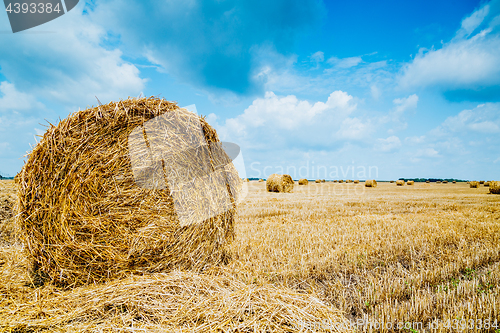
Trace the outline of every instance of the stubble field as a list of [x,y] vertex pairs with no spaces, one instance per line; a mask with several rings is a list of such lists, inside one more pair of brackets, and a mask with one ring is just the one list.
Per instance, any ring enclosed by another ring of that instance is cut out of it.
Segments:
[[[417,183],[412,186],[380,183],[374,188],[365,188],[364,184],[310,183],[306,186],[295,185],[293,193],[266,193],[265,182],[250,182],[248,196],[239,207],[235,226],[236,236],[230,247],[230,260],[222,270],[243,288],[273,288],[288,295],[305,294],[340,313],[352,323],[351,328],[361,331],[430,331],[440,332],[459,331],[496,331],[494,324],[500,317],[500,195],[489,195],[487,186],[471,190],[466,183],[434,184]],[[52,288],[31,286],[14,227],[7,208],[15,198],[14,184],[10,181],[0,181],[0,291],[8,302],[4,302],[0,312],[0,328],[9,329],[9,318],[37,307],[42,314],[57,310],[43,307],[42,299],[62,294]],[[339,331],[333,323],[316,321],[309,316],[296,327],[290,326],[283,331]],[[85,316],[64,318],[64,314],[59,314],[57,324],[40,325],[43,329],[70,331],[74,321],[85,322]],[[93,291],[96,298],[103,291],[105,287]],[[216,329],[228,332],[223,324]],[[197,331],[211,331],[214,327]]]

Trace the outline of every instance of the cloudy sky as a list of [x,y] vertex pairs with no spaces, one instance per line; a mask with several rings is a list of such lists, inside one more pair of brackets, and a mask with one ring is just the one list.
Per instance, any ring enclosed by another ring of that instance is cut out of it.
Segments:
[[195,104],[198,111],[217,129],[222,140],[234,142],[241,146],[248,177],[264,177],[275,172],[288,172],[294,177],[338,179],[353,178],[390,179],[420,177],[471,179],[500,179],[500,1],[410,1],[230,0],[205,1],[199,0],[82,0],[72,11],[48,23],[16,34],[12,33],[6,12],[0,11],[0,175],[15,175],[23,165],[23,156],[44,132],[47,121],[54,123],[72,112],[97,104],[96,96],[103,103],[141,95],[159,95],[182,106]]

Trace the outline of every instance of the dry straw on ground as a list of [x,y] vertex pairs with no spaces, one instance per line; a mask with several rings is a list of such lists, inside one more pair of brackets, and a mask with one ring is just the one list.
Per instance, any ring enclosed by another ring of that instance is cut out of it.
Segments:
[[469,184],[470,188],[479,188],[480,183],[477,181],[471,181]]
[[300,179],[298,182],[299,185],[308,185],[308,180],[306,179]]
[[490,181],[489,189],[489,193],[494,194],[500,194],[500,181]]
[[[175,270],[169,273],[159,273],[142,276],[135,276],[102,284],[78,287],[68,291],[57,291],[51,285],[43,288],[29,289],[11,282],[9,288],[19,288],[15,292],[0,300],[0,332],[119,332],[123,331],[158,332],[250,332],[300,332],[306,322],[320,322],[347,323],[341,312],[321,301],[312,295],[297,292],[285,287],[277,288],[270,284],[247,284],[235,278],[231,273],[222,270],[208,274],[202,274]],[[21,260],[13,252],[9,258],[1,256],[15,266],[14,260]],[[334,332],[344,331],[336,328]]]
[[248,182],[251,181],[247,178],[246,177],[244,181],[246,182]]
[[376,187],[377,185],[377,184],[376,180],[366,180],[365,183],[365,187]]
[[[126,100],[75,112],[55,126],[51,125],[30,154],[19,176],[18,187],[19,226],[35,282],[49,281],[64,286],[98,282],[145,272],[163,272],[178,268],[198,270],[226,261],[226,245],[233,237],[233,225],[235,210],[235,191],[241,183],[236,170],[223,149],[211,149],[219,142],[216,132],[204,119],[165,100],[152,97]],[[172,156],[156,156],[155,145],[163,144],[173,148],[186,146],[182,134],[187,135],[193,143],[199,143],[197,154],[193,154],[193,150],[171,150]],[[169,183],[173,172],[186,182]],[[196,184],[189,182],[193,175],[206,175]],[[181,221],[195,220],[203,217],[201,223],[182,225]],[[154,117],[157,127],[148,127]],[[213,187],[218,180],[225,185]],[[140,168],[132,170],[134,163]]]
[[266,188],[268,192],[274,192],[289,193],[293,192],[294,182],[290,175],[284,174],[286,175],[271,174],[273,175],[269,176],[266,182]]
[[407,185],[414,185],[414,181],[407,181]]

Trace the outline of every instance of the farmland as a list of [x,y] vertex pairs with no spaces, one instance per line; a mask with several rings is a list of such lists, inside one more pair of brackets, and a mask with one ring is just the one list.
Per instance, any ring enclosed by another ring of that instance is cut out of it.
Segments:
[[[294,293],[308,295],[340,313],[353,323],[362,323],[360,330],[369,329],[368,323],[384,323],[376,331],[400,331],[386,327],[397,327],[398,323],[420,323],[424,328],[433,323],[439,322],[438,331],[447,332],[446,321],[467,323],[466,331],[485,331],[477,325],[500,318],[500,196],[488,194],[488,187],[471,188],[465,183],[450,184],[418,183],[408,186],[379,182],[377,187],[365,188],[363,183],[314,183],[304,186],[295,185],[292,193],[269,193],[265,191],[265,182],[252,181],[247,183],[249,190],[247,197],[239,206],[235,223],[235,239],[231,244],[227,264],[219,269],[237,282],[240,288],[273,288],[287,295]],[[75,322],[84,323],[87,319],[98,327],[111,328],[129,327],[118,319],[124,313],[118,313],[110,319],[82,312],[80,317],[61,314],[57,304],[43,301],[63,293],[50,286],[37,287],[31,286],[12,219],[3,214],[0,229],[2,237],[0,244],[0,291],[9,301],[3,304],[0,314],[0,327],[20,312],[33,313],[32,308],[38,308],[39,315],[50,317],[52,312],[59,314],[57,324],[39,324],[43,329],[71,331]],[[16,198],[13,181],[0,181],[2,210]],[[104,286],[93,291],[95,299],[106,290]],[[288,331],[299,331],[299,327],[289,327]],[[186,305],[191,304],[190,297],[185,297]],[[221,324],[220,330],[231,328]],[[267,318],[255,316],[262,322]],[[213,270],[205,274],[219,274]]]

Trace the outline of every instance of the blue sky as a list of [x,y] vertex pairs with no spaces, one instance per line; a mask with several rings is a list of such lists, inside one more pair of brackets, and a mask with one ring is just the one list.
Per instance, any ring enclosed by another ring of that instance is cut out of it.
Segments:
[[365,1],[343,2],[308,0],[176,1],[100,0],[81,2],[73,10],[53,21],[26,31],[12,34],[6,13],[0,12],[0,175],[14,175],[22,168],[24,154],[36,143],[35,136],[43,134],[46,121],[54,123],[72,112],[96,104],[96,95],[102,103],[140,95],[159,95],[182,106],[193,104],[218,131],[222,140],[238,143],[242,149],[247,177],[264,177],[275,172],[288,172],[295,178],[363,178],[391,179],[417,177],[476,179],[500,179],[500,1]]

